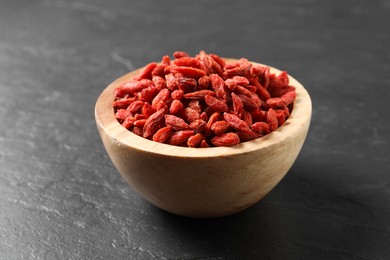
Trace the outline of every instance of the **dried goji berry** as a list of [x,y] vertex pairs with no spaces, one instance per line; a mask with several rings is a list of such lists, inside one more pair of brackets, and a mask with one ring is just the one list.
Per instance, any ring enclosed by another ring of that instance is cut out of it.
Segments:
[[170,95],[171,93],[169,89],[164,89],[160,90],[158,94],[153,98],[152,103],[152,105],[155,109],[157,104],[157,103],[161,101],[164,102],[166,102],[170,97]]
[[200,99],[204,100],[206,95],[215,96],[215,93],[213,91],[209,90],[200,90],[196,91],[184,94],[184,97],[187,99]]
[[211,127],[215,122],[219,120],[220,116],[220,113],[218,112],[214,112],[209,118],[208,120],[204,131],[206,136],[208,136],[212,135],[212,132]]
[[126,96],[127,95],[131,95],[142,90],[143,89],[143,85],[138,81],[132,80],[130,81],[125,83],[120,86],[114,90],[114,94],[116,98],[122,98]]
[[152,114],[156,112],[156,110],[147,102],[145,102],[141,110],[141,113],[147,118],[151,116]]
[[207,122],[201,119],[197,119],[193,121],[189,125],[191,129],[194,130],[195,133],[199,133],[204,131],[206,127]]
[[285,113],[283,110],[275,110],[276,115],[278,122],[278,127],[282,125],[285,121],[286,120]]
[[286,71],[282,71],[280,74],[275,77],[270,78],[269,86],[270,85],[274,87],[281,87],[288,86],[289,84],[289,80],[288,75]]
[[225,83],[223,79],[219,75],[215,74],[214,74],[209,75],[209,76],[211,83],[212,88],[215,93],[215,94],[219,99],[227,101],[227,94],[225,88]]
[[218,134],[224,133],[228,131],[230,127],[230,124],[225,121],[221,120],[222,121],[217,121],[211,125],[211,129],[215,134],[216,135],[220,135]]
[[247,131],[236,131],[236,133],[239,137],[242,142],[244,142],[248,141],[253,140],[262,136],[262,135],[251,130]]
[[165,74],[165,69],[167,65],[165,64],[157,64],[155,68],[153,70],[151,74],[153,76],[158,76],[163,77]]
[[136,97],[131,97],[129,98],[121,99],[114,101],[113,106],[114,108],[119,109],[127,108],[130,104],[136,100]]
[[127,108],[128,111],[132,113],[140,112],[145,102],[141,101],[134,101],[134,102],[130,104]]
[[114,90],[114,98],[113,107],[115,116],[120,124],[136,134],[158,142],[194,147],[227,146],[257,138],[275,130],[285,122],[290,115],[296,96],[295,87],[289,85],[289,78],[285,70],[275,76],[268,66],[254,65],[244,58],[233,62],[226,62],[217,55],[201,51],[194,58],[184,51],[176,51],[172,62],[168,55],[163,56],[160,63],[152,62],[145,66],[133,79],[122,84]]
[[210,56],[204,51],[200,51],[198,57],[199,60],[204,64],[207,69],[206,71],[209,73],[213,73],[217,74],[222,75],[223,71],[222,72],[222,67]]
[[189,107],[185,107],[187,108],[182,109],[180,115],[181,113],[181,116],[185,121],[190,123],[200,118],[200,113],[193,109]]
[[233,114],[227,113],[223,113],[223,116],[227,123],[229,123],[231,127],[232,127],[237,130],[246,131],[250,131],[250,129],[248,125],[245,121],[241,120],[240,118]]
[[197,89],[197,83],[196,79],[192,78],[184,77],[179,75],[175,75],[176,80],[179,88],[180,89],[186,93],[194,91]]
[[267,111],[267,116],[266,120],[269,125],[269,129],[271,132],[277,129],[278,125],[278,121],[275,110],[271,108]]
[[157,111],[162,110],[160,109],[164,109],[165,113],[167,113],[169,111],[167,103],[163,101],[158,101],[153,108]]
[[146,102],[151,103],[151,102],[154,98],[160,91],[157,87],[154,86],[143,89],[140,93],[139,96],[140,100]]
[[265,110],[257,109],[259,110],[251,111],[252,119],[255,122],[259,122],[264,121],[266,120],[266,116],[267,112]]
[[169,67],[170,72],[176,73],[180,73],[184,75],[185,77],[194,78],[198,78],[206,75],[206,74],[203,70],[195,68],[182,66],[170,65]]
[[173,54],[173,56],[177,59],[179,59],[183,57],[190,57],[190,56],[187,52],[181,51],[175,51]]
[[233,113],[240,118],[242,118],[243,113],[244,109],[244,105],[242,99],[239,97],[234,93],[231,94],[232,98],[233,108]]
[[210,146],[205,139],[203,140],[202,140],[199,146],[201,148],[206,148],[210,147]]
[[215,146],[231,146],[240,143],[240,139],[238,135],[237,134],[233,132],[228,132],[230,133],[224,133],[216,136],[211,139],[211,143]]
[[161,128],[153,135],[152,140],[158,142],[162,143],[166,142],[171,135],[173,128],[170,126],[166,126]]
[[188,107],[191,108],[199,113],[202,113],[203,109],[203,102],[201,100],[193,99],[195,100],[190,100],[189,104],[188,102]]
[[293,103],[296,98],[296,92],[294,91],[290,91],[286,93],[281,96],[281,98],[285,104],[287,106],[292,103]]
[[137,113],[134,115],[134,119],[137,120],[143,119],[147,119],[148,118],[144,115],[139,113]]
[[133,124],[134,126],[142,128],[142,126],[143,128],[145,124],[147,120],[148,119],[139,119],[133,122]]
[[251,113],[249,111],[245,111],[243,112],[243,116],[242,118],[248,126],[252,125],[252,121],[253,122]]
[[151,74],[153,70],[154,70],[157,65],[157,63],[156,62],[152,62],[148,64],[140,71],[140,73],[135,77],[133,78],[136,80],[147,79],[151,79]]
[[249,111],[254,111],[260,108],[261,103],[258,102],[260,101],[251,98],[251,97],[241,94],[237,94],[237,95],[242,101],[245,109],[247,109]]
[[154,85],[157,89],[161,90],[165,88],[166,88],[166,82],[164,78],[160,76],[153,76],[152,79],[152,81]]
[[208,116],[206,112],[202,112],[200,115],[200,119],[204,120],[206,123],[208,120]]
[[269,86],[268,90],[272,98],[273,97],[280,97],[287,93],[287,92],[294,91],[295,93],[295,88],[292,86],[287,86],[279,87]]
[[211,83],[211,81],[209,77],[210,76],[202,76],[204,77],[200,77],[198,80],[198,87],[202,89],[206,89],[210,87]]
[[162,58],[161,62],[159,63],[165,65],[170,65],[171,61],[170,57],[168,56],[170,55],[164,55]]
[[194,135],[194,131],[192,130],[178,130],[180,131],[173,132],[169,139],[168,143],[172,145],[180,145],[184,143],[188,140],[190,136]]
[[165,75],[166,82],[166,86],[169,90],[173,91],[179,88],[178,87],[178,86],[175,75],[172,73],[170,73]]
[[187,143],[188,147],[198,147],[200,144],[205,138],[205,136],[204,135],[200,133],[197,133],[193,135],[188,138]]
[[166,126],[170,126],[175,130],[179,130],[188,129],[189,127],[189,126],[183,119],[173,115],[165,115],[165,122]]
[[173,62],[175,65],[180,66],[192,67],[196,68],[200,68],[200,61],[198,59],[187,56],[186,57],[176,58]]
[[150,79],[142,79],[139,81],[143,89],[145,88],[152,87],[154,86],[154,82]]
[[184,95],[184,91],[183,91],[179,89],[172,91],[171,96],[172,98],[176,100],[180,100],[182,99]]
[[129,116],[130,117],[125,118],[122,124],[122,126],[128,129],[130,129],[132,127],[135,120],[133,117]]
[[251,128],[254,132],[265,135],[266,134],[268,134],[270,130],[269,129],[269,124],[268,124],[265,122],[255,122],[255,123],[251,125]]
[[229,90],[233,91],[235,90],[237,86],[245,86],[249,84],[249,80],[247,78],[240,76],[234,76],[231,78],[229,78],[225,80],[225,83],[229,89]]
[[223,74],[225,78],[230,78],[234,76],[250,76],[250,71],[252,67],[252,65],[247,59],[243,58],[241,58],[237,64],[233,67],[225,67]]
[[181,101],[179,100],[173,100],[170,106],[169,111],[172,114],[176,114],[184,107]]
[[229,110],[229,109],[226,103],[212,96],[208,95],[205,96],[205,101],[207,105],[213,109],[214,111],[219,112],[225,112]]
[[133,127],[132,130],[133,133],[137,135],[142,137],[143,135],[143,128],[139,127]]
[[209,56],[213,58],[215,62],[217,62],[220,66],[222,68],[226,67],[225,66],[225,61],[217,55],[215,54],[209,54]]
[[149,117],[145,123],[145,124],[143,128],[143,134],[142,134],[144,138],[147,138],[151,136],[158,130],[160,126],[164,121],[165,109],[160,109]]
[[257,89],[257,93],[261,100],[266,101],[271,97],[269,92],[261,85],[257,79],[258,78],[254,78],[252,81],[252,82]]
[[275,97],[268,99],[266,102],[269,107],[275,109],[282,108],[286,106],[286,104],[282,98],[278,97]]

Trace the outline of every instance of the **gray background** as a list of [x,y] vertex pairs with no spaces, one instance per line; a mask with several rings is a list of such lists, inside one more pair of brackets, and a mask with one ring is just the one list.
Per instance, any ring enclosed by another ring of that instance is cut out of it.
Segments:
[[[0,5],[0,259],[390,259],[390,169],[389,150],[390,124],[389,120],[390,78],[390,1],[343,0],[337,1],[299,0],[237,1],[194,1],[14,0],[1,0]],[[263,200],[244,212],[228,217],[209,220],[195,220],[172,215],[156,208],[136,195],[115,170],[104,150],[96,129],[93,112],[95,102],[100,92],[114,79],[127,72],[181,49],[194,55],[202,49],[227,57],[243,57],[286,70],[307,88],[313,100],[312,125],[306,142],[299,157],[285,179]]]

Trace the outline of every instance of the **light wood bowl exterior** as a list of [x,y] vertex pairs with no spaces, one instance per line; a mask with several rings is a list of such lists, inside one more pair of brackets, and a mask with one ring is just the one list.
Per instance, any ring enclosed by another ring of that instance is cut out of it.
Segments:
[[[290,84],[296,87],[297,97],[291,114],[288,120],[275,131],[261,138],[243,143],[230,147],[194,148],[181,147],[158,143],[137,136],[120,125],[114,115],[112,104],[114,100],[113,91],[122,83],[129,80],[136,74],[138,70],[124,75],[109,85],[101,94],[96,102],[95,115],[98,130],[108,154],[116,168],[133,189],[144,198],[158,207],[175,214],[191,217],[202,218],[216,217],[229,215],[243,210],[257,202],[272,190],[286,174],[298,156],[307,134],[311,119],[312,106],[310,96],[301,84],[290,75]],[[280,73],[277,69],[271,67],[271,73]]]

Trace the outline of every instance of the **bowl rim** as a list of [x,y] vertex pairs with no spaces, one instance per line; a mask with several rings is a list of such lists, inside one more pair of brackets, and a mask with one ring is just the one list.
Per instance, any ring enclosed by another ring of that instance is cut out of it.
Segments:
[[[289,80],[289,85],[296,87],[296,99],[291,114],[284,124],[272,132],[262,137],[249,141],[243,142],[233,146],[227,147],[194,148],[177,146],[157,142],[138,136],[121,125],[115,117],[114,110],[112,105],[114,101],[114,89],[133,77],[143,68],[139,68],[128,73],[118,78],[107,86],[101,93],[98,98],[95,105],[95,119],[99,131],[104,131],[111,141],[131,149],[146,153],[151,153],[163,156],[169,156],[191,158],[200,158],[221,157],[249,153],[256,150],[267,149],[271,149],[271,147],[281,143],[288,139],[297,137],[303,130],[307,130],[311,122],[312,105],[310,96],[306,89],[295,78],[288,74]],[[250,61],[254,65],[268,66],[271,73],[279,74],[281,70],[268,65]],[[224,58],[227,62],[238,61],[238,59]]]

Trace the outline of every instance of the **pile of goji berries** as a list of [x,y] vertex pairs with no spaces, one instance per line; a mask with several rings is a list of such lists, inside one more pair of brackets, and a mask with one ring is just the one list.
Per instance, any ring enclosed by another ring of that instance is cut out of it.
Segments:
[[144,67],[137,76],[115,89],[115,100],[113,104],[116,118],[123,126],[138,135],[157,142],[180,146],[197,147],[230,146],[263,136],[273,131],[283,124],[289,116],[296,96],[295,88],[289,85],[288,74],[284,71],[277,75],[270,73],[270,68],[266,66],[255,65],[244,58],[234,62],[226,62],[218,56],[201,51],[194,58],[182,51],[178,51],[173,54],[174,60],[165,55],[160,62],[153,62]]

